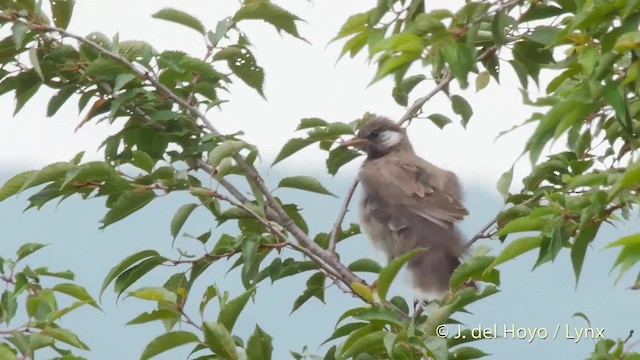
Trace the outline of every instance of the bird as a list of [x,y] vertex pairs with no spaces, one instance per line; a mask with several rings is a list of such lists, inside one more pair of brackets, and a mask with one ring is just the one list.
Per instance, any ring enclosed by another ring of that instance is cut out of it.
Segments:
[[462,204],[461,186],[458,178],[454,173],[435,166],[416,154],[404,128],[386,117],[375,117],[360,125],[356,136],[342,143],[340,147],[352,147],[364,152],[366,157],[359,170],[358,178],[362,187],[358,214],[360,227],[376,248],[383,251],[389,261],[419,247],[428,249],[411,258],[407,265],[415,287],[425,299],[439,298],[448,290],[451,275],[458,266],[464,251],[461,234],[455,225],[470,213]]

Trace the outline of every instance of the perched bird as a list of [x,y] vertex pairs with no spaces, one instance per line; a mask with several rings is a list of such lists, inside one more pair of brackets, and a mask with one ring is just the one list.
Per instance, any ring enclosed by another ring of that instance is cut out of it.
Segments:
[[428,249],[412,258],[408,265],[415,286],[427,297],[439,297],[449,289],[449,278],[460,262],[459,258],[463,253],[462,239],[454,224],[469,213],[461,203],[461,190],[457,175],[437,167],[416,155],[404,129],[385,117],[378,117],[363,123],[355,137],[340,145],[346,147],[352,146],[365,152],[367,156],[359,171],[362,193],[359,206],[359,219],[362,230],[370,239],[376,248],[383,250],[389,260],[402,255],[415,248],[423,247]]

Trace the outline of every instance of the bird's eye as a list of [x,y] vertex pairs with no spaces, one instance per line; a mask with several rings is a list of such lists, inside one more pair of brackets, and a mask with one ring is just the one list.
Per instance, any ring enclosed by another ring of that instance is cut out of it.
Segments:
[[376,130],[372,131],[370,135],[374,138],[378,138],[379,137],[381,132],[379,130]]

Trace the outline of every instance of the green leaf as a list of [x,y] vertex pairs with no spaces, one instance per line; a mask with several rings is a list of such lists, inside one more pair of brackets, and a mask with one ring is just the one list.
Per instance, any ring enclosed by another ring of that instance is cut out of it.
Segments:
[[67,329],[61,328],[55,328],[48,326],[41,330],[43,334],[51,337],[59,341],[63,342],[67,344],[83,350],[90,350],[88,346],[81,341],[76,334],[71,331]]
[[161,335],[157,337],[148,344],[142,354],[140,360],[146,360],[167,351],[186,344],[193,343],[199,343],[198,337],[193,333],[185,331],[173,331]]
[[215,147],[209,154],[209,163],[213,165],[213,166],[217,166],[223,159],[237,155],[242,149],[249,147],[249,146],[246,142],[239,140],[226,140],[220,144]]
[[478,349],[470,347],[462,347],[453,351],[448,355],[448,359],[453,360],[465,360],[476,359],[484,357],[490,355]]
[[307,280],[306,287],[305,291],[295,301],[291,313],[295,311],[313,296],[324,302],[324,286],[325,274],[318,272],[313,275]]
[[161,309],[159,310],[154,310],[151,312],[146,312],[139,315],[135,318],[128,322],[127,321],[127,325],[140,324],[158,320],[178,320],[180,315],[177,311],[168,309]]
[[70,84],[63,87],[55,94],[50,98],[47,108],[47,116],[50,117],[56,114],[60,108],[75,92],[77,88],[74,84]]
[[581,226],[575,238],[575,240],[571,249],[571,259],[576,279],[576,286],[577,286],[586,253],[587,247],[593,240],[597,233],[601,223],[597,222],[592,224],[588,223]]
[[144,250],[137,253],[131,255],[122,260],[122,261],[111,269],[105,278],[101,287],[100,294],[100,298],[107,286],[117,277],[123,272],[129,268],[136,263],[142,260],[154,257],[159,256],[158,252],[154,250]]
[[323,126],[327,126],[329,124],[327,121],[317,118],[305,118],[301,119],[296,131],[310,128],[314,128]]
[[494,38],[494,43],[499,46],[506,44],[506,28],[508,25],[508,16],[504,11],[500,11],[495,14],[492,20],[491,27],[491,31]]
[[[293,138],[288,141],[279,152],[271,166],[272,166],[281,161],[285,159],[304,148],[312,144],[317,141],[311,139],[305,138],[307,139],[299,138]],[[1,194],[2,193],[0,189],[0,200],[2,200]]]
[[525,216],[523,217],[517,218],[509,222],[497,232],[497,236],[503,236],[511,233],[533,231],[541,230],[547,223],[547,220],[541,217],[537,216]]
[[478,92],[483,89],[489,84],[491,76],[489,72],[487,71],[482,71],[476,78],[475,86],[476,88],[476,92]]
[[383,306],[376,306],[364,310],[353,315],[354,319],[369,321],[380,321],[389,324],[397,326],[403,328],[407,326],[405,322],[399,318],[395,310],[389,307]]
[[149,173],[153,172],[154,161],[149,154],[143,151],[137,150],[132,152],[132,159],[131,164]]
[[153,18],[169,21],[183,25],[197,31],[198,32],[203,35],[205,34],[205,30],[204,26],[198,19],[191,15],[185,12],[171,8],[166,8],[159,11],[152,15]]
[[412,258],[418,254],[426,250],[425,248],[416,248],[405,254],[396,258],[389,262],[389,264],[380,271],[377,281],[377,291],[379,296],[382,300],[386,300],[386,296],[391,285],[393,281],[404,264]]
[[103,229],[108,226],[127,217],[128,216],[144,207],[156,197],[155,193],[150,190],[142,191],[130,190],[122,193],[101,221],[102,225],[100,228]]
[[498,181],[497,185],[497,189],[498,191],[502,196],[505,201],[509,196],[509,188],[511,184],[513,177],[513,169],[514,171],[513,165],[508,171],[502,174]]
[[473,111],[469,103],[462,97],[458,95],[454,95],[450,98],[451,100],[452,108],[455,113],[461,116],[462,120],[461,119],[462,126],[466,128],[468,122],[473,114]]
[[348,348],[344,349],[344,353],[342,354],[342,358],[347,359],[355,356],[364,352],[371,353],[376,350],[380,350],[384,349],[383,340],[388,331],[381,330],[380,331],[376,331],[363,336],[354,341]]
[[264,98],[266,97],[263,92],[264,78],[264,69],[256,64],[256,60],[252,52],[245,47],[233,45],[220,50],[213,56],[213,60],[226,60],[229,67],[234,74],[249,86],[255,90]]
[[204,322],[203,326],[205,342],[210,349],[216,354],[231,360],[238,360],[239,358],[234,340],[231,335],[223,325],[218,323],[209,321],[210,322]]
[[362,31],[367,28],[367,23],[369,16],[369,12],[355,14],[350,16],[342,26],[337,35],[329,42],[332,42],[339,39]]
[[114,290],[118,295],[118,297],[127,289],[142,277],[148,273],[156,267],[168,260],[161,256],[156,256],[154,257],[150,257],[131,267],[118,276],[115,281],[114,286]]
[[66,30],[70,22],[72,16],[75,3],[75,0],[50,0],[51,8],[53,19],[55,26]]
[[84,302],[100,310],[100,308],[95,301],[84,287],[71,283],[62,283],[54,286],[50,289],[56,292],[62,293]]
[[45,80],[40,64],[38,57],[37,52],[38,51],[36,47],[33,47],[29,49],[29,58],[32,64],[33,68],[33,70],[37,73],[41,80],[42,81],[44,82]]
[[611,243],[604,247],[604,249],[620,246],[640,246],[640,233],[636,234],[635,234],[623,237]]
[[392,92],[392,95],[394,99],[399,105],[406,106],[408,105],[408,96],[411,91],[421,82],[427,78],[421,74],[408,77],[402,80],[399,84],[395,86]]
[[476,256],[459,265],[454,271],[450,279],[450,285],[452,289],[454,289],[460,286],[470,279],[491,282],[499,286],[499,272],[494,269],[488,269],[496,258],[489,256]]
[[315,178],[307,176],[295,176],[283,178],[280,182],[278,186],[280,188],[293,188],[327,195],[336,196],[323,186],[320,181]]
[[27,243],[20,246],[20,247],[16,252],[17,258],[16,262],[21,260],[33,253],[49,245],[45,244],[33,243]]
[[116,171],[109,163],[99,161],[93,161],[71,168],[68,170],[61,186],[61,188],[73,182],[94,181],[100,181],[112,178],[118,175]]
[[129,296],[138,298],[144,300],[149,300],[158,302],[163,301],[169,302],[174,304],[177,303],[177,294],[163,287],[144,287],[129,293]]
[[255,291],[255,288],[251,288],[242,294],[228,302],[222,307],[219,313],[218,318],[218,323],[221,324],[230,332],[232,331],[236,321],[240,314]]
[[613,186],[611,191],[610,200],[616,194],[623,189],[627,188],[635,184],[640,183],[640,164],[635,166],[627,169],[623,175]]
[[331,150],[328,157],[326,161],[327,169],[330,175],[335,175],[341,167],[350,162],[361,155],[359,152],[348,149],[342,147],[338,147],[337,149]]
[[271,360],[272,356],[273,349],[272,342],[272,337],[261,329],[257,324],[254,332],[249,338],[247,342],[246,350],[247,358],[249,360]]
[[349,270],[356,272],[366,272],[379,273],[382,268],[377,262],[371,259],[365,258],[357,260],[352,263],[348,266]]
[[238,10],[234,16],[234,20],[238,21],[246,19],[253,19],[262,20],[270,24],[276,28],[278,32],[284,31],[297,38],[302,39],[298,33],[295,21],[299,21],[301,19],[282,8],[266,0],[257,0],[249,2],[245,2],[242,7]]
[[432,355],[434,360],[448,360],[448,350],[446,340],[442,338],[435,336],[429,336],[426,340],[424,345],[429,351]]
[[188,218],[195,208],[197,208],[198,204],[193,203],[191,204],[186,204],[181,206],[176,213],[173,218],[170,225],[171,235],[175,239],[185,223]]
[[640,47],[640,31],[636,31],[634,32],[630,32],[622,34],[617,40],[614,46],[614,50],[619,53],[622,53]]
[[597,64],[599,56],[598,50],[593,47],[589,46],[584,46],[580,51],[578,57],[578,61],[582,67],[583,74],[588,75],[592,74]]
[[447,125],[451,123],[453,121],[446,116],[438,113],[435,113],[430,115],[427,118],[431,120],[435,125],[442,129]]
[[514,258],[522,254],[537,248],[540,246],[542,239],[540,236],[533,236],[529,237],[525,237],[519,238],[510,242],[501,252],[487,268],[485,271],[485,273],[492,269],[496,266]]
[[14,176],[4,183],[0,189],[0,202],[20,192],[26,183],[30,182],[30,180],[40,172],[36,170],[24,172]]

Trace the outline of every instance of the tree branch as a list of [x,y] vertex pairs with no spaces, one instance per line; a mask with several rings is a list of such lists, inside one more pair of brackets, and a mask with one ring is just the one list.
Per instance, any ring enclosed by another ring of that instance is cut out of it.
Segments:
[[[293,221],[273,196],[260,175],[240,154],[232,157],[245,172],[248,178],[253,180],[255,184],[264,194],[267,206],[265,210],[268,218],[277,222],[282,226],[305,248],[315,257],[332,267],[339,276],[340,280],[350,287],[352,282],[366,283],[358,277],[341,263],[333,252],[327,251],[311,240]],[[186,100],[178,96],[170,89],[156,79],[137,67],[131,62],[125,58],[102,47],[96,43],[83,37],[69,32],[63,29],[44,24],[32,23],[20,18],[14,19],[2,16],[1,18],[16,22],[20,22],[36,30],[48,32],[54,32],[76,40],[121,63],[135,74],[151,83],[155,88],[184,109],[188,111],[195,117],[201,120],[205,127],[214,135],[222,135],[213,125],[209,119],[197,107],[192,105]],[[234,196],[241,193],[235,189]],[[246,199],[245,196],[238,199]]]

